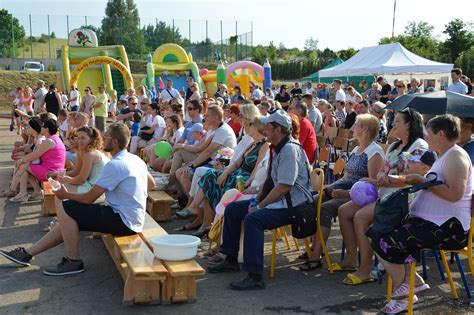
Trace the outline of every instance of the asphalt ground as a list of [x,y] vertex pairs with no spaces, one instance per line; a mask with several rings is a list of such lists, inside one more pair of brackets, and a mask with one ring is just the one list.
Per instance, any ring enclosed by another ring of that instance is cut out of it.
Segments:
[[[20,268],[0,256],[0,314],[77,314],[120,313],[137,314],[155,313],[174,314],[368,314],[378,313],[383,306],[386,292],[386,281],[381,284],[376,282],[355,286],[342,285],[345,273],[330,274],[325,267],[307,274],[296,269],[295,265],[301,262],[297,259],[298,253],[294,248],[287,250],[285,243],[280,240],[277,245],[276,274],[272,280],[269,276],[269,269],[271,249],[271,234],[266,232],[265,257],[265,290],[245,292],[236,292],[227,288],[229,281],[242,277],[244,273],[208,274],[197,278],[197,301],[193,303],[165,305],[139,305],[125,306],[121,304],[123,292],[123,282],[101,240],[91,238],[91,233],[81,233],[81,256],[85,263],[86,273],[66,277],[49,277],[42,274],[41,269],[57,264],[65,252],[63,247],[59,246],[35,257],[30,267]],[[51,218],[40,215],[41,203],[12,204],[0,197],[0,248],[10,250],[19,246],[28,247],[45,234],[40,230]],[[474,309],[466,296],[456,265],[451,265],[460,300],[456,302],[452,299],[448,283],[441,280],[434,259],[428,259],[428,282],[432,288],[419,296],[420,300],[415,306],[415,312],[421,314],[461,314],[474,313]],[[14,164],[10,158],[12,145],[18,138],[15,133],[8,130],[9,120],[0,118],[0,190],[7,190]],[[341,236],[336,222],[328,245],[332,262],[340,258]],[[197,261],[205,268],[208,263],[201,257],[208,247],[208,242],[204,240],[199,250]],[[161,224],[169,232],[174,234],[173,229],[185,223],[183,220]],[[470,285],[473,284],[466,258],[462,259]]]

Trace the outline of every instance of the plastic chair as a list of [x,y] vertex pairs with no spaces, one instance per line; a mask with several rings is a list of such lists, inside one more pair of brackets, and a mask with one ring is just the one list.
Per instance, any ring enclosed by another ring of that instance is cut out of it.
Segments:
[[[321,210],[322,200],[324,185],[324,173],[322,169],[314,169],[312,173],[312,178],[317,178],[317,180],[312,180],[313,186],[313,190],[319,192],[317,203],[317,209],[316,207],[317,215],[317,237],[319,237],[323,251],[326,262],[329,268],[331,275],[334,271],[332,265],[326,245],[322,233],[320,225]],[[308,257],[311,256],[311,249],[307,237],[303,241]]]
[[[411,262],[410,265],[409,289],[408,303],[408,307],[407,311],[409,315],[413,315],[413,302],[415,282],[415,272],[416,262]],[[459,299],[449,267],[447,262],[446,257],[443,251],[438,251],[441,257],[442,263],[446,271],[446,272],[450,286],[453,299],[457,300]],[[392,291],[392,278],[388,274],[387,289],[387,301],[391,301]]]

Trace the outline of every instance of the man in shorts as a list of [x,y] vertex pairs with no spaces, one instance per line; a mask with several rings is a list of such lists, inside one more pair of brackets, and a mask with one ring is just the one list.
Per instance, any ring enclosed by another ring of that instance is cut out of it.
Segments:
[[[123,124],[117,123],[110,125],[104,136],[104,150],[111,153],[113,157],[104,167],[99,179],[88,193],[78,193],[68,192],[63,185],[54,195],[64,202],[58,204],[57,213],[59,224],[29,248],[19,247],[11,251],[0,250],[0,255],[22,266],[29,266],[33,257],[64,242],[65,256],[57,266],[43,270],[44,275],[60,276],[80,273],[84,271],[84,265],[79,252],[80,231],[92,231],[120,235],[131,235],[141,232],[144,224],[145,218],[147,191],[154,187],[154,180],[148,172],[146,165],[138,156],[129,153],[126,149],[130,139],[130,130]],[[106,205],[93,204],[104,192],[106,197]]]

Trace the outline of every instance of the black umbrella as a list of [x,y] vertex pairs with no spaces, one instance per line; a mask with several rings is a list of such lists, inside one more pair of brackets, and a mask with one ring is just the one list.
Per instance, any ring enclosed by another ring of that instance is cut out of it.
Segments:
[[461,117],[474,117],[474,98],[469,96],[447,91],[440,91],[438,92],[416,94],[408,94],[400,97],[387,106],[387,109],[391,109],[397,111],[401,111],[406,108],[410,108],[424,114],[438,115],[445,114],[450,114]]

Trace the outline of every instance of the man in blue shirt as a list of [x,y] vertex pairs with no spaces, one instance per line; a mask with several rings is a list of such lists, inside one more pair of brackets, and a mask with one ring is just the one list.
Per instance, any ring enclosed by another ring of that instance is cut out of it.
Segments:
[[[130,139],[130,131],[124,124],[116,123],[109,126],[104,135],[104,150],[113,156],[112,160],[105,165],[99,179],[89,192],[83,193],[69,192],[63,184],[59,190],[54,192],[57,198],[64,201],[57,203],[57,213],[59,224],[31,247],[27,249],[20,247],[11,251],[0,251],[1,255],[22,266],[29,266],[32,257],[64,242],[65,255],[57,266],[42,271],[45,275],[60,276],[80,273],[85,270],[83,262],[80,257],[79,249],[80,231],[90,231],[106,233],[116,235],[130,235],[141,232],[144,224],[146,207],[147,191],[154,187],[154,180],[148,172],[146,164],[137,156],[129,153],[126,149]],[[94,204],[99,197],[105,193],[106,205]]]
[[326,89],[327,84],[322,84],[321,88],[318,90],[317,97],[319,99],[324,99],[328,101],[329,99],[329,93]]
[[447,91],[449,91],[465,95],[468,93],[468,88],[466,84],[465,84],[461,81],[462,71],[460,68],[456,68],[452,69],[451,74],[452,83],[448,85]]

